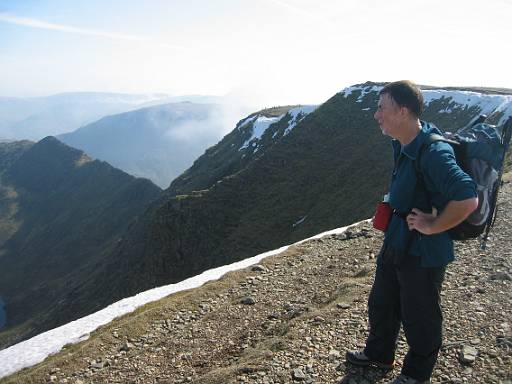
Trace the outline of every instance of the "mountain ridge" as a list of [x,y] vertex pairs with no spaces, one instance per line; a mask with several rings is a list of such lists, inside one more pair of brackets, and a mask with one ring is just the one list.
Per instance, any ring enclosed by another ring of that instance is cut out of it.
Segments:
[[102,117],[153,105],[187,100],[202,102],[214,102],[222,99],[214,96],[191,95],[175,96],[161,93],[139,94],[112,93],[106,92],[67,92],[48,96],[30,97],[0,97],[0,137],[16,140],[28,139],[37,141],[48,135],[56,135],[66,132],[70,132],[82,126],[96,121]]
[[[459,86],[442,86],[436,85],[418,84],[418,87],[423,90],[457,90],[475,92],[482,93],[499,94],[503,94],[512,95],[512,88],[496,87],[490,87],[473,85]],[[382,87],[389,83],[387,82],[380,82],[369,81],[352,85],[352,87],[365,87],[370,85],[374,85]]]
[[1,173],[0,234],[0,293],[6,303],[8,334],[3,328],[0,332],[0,341],[4,345],[16,340],[39,332],[41,326],[47,327],[58,323],[58,315],[51,320],[49,314],[54,304],[59,301],[60,293],[82,283],[102,260],[102,252],[118,239],[129,221],[143,210],[146,204],[160,194],[160,189],[148,180],[137,179],[103,162],[92,160],[80,151],[65,145],[53,137],[48,137],[36,143],[26,145],[16,159],[10,162],[0,161],[6,167]]
[[104,117],[90,124],[81,127],[75,131],[59,135],[60,140],[73,147],[83,150],[91,156],[105,161],[135,176],[148,178],[161,187],[168,187],[170,182],[188,167],[196,157],[202,154],[204,150],[216,142],[220,137],[225,119],[222,105],[218,104],[184,102],[162,104],[140,108],[130,111]]

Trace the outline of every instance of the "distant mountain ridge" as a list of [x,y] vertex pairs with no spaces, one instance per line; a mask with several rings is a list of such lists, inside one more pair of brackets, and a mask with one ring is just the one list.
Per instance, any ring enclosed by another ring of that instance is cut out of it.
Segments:
[[[191,167],[172,182],[171,186],[143,209],[118,238],[103,249],[96,269],[72,289],[63,291],[52,308],[44,313],[48,321],[61,324],[101,308],[119,299],[153,287],[179,281],[213,267],[229,263],[306,238],[310,235],[365,219],[372,215],[376,203],[386,191],[392,160],[389,138],[383,137],[373,117],[381,84],[366,83],[344,89],[320,106],[292,106],[273,108],[252,114],[241,120],[231,132],[197,159]],[[491,122],[497,122],[511,113],[509,95],[496,93],[476,95],[439,88],[430,95],[426,92],[425,120],[433,122],[442,129],[451,130],[465,125],[485,111]]]
[[160,189],[148,180],[135,178],[100,161],[94,161],[80,151],[69,147],[52,137],[48,137],[36,143],[18,142],[0,145],[0,296],[4,298],[7,315],[7,327],[11,329],[11,334],[7,336],[0,331],[0,344],[9,343],[17,338],[31,336],[43,327],[51,327],[60,323],[59,314],[52,313],[50,309],[61,299],[63,293],[71,291],[89,278],[102,262],[102,253],[118,240],[131,220],[143,211],[147,205],[161,193]]
[[60,140],[73,147],[83,150],[91,156],[105,161],[135,176],[148,178],[161,187],[167,188],[171,181],[191,165],[194,159],[202,154],[204,150],[217,142],[225,130],[223,114],[223,108],[217,104],[203,104],[187,102],[181,102],[148,107],[105,117],[76,131],[57,136]]
[[146,94],[132,94],[97,92],[71,92],[42,97],[27,97],[23,98],[5,97],[0,97],[0,138],[15,140],[27,139],[37,141],[46,136],[60,134],[73,131],[84,125],[91,123],[105,116],[120,113],[153,105],[175,102],[188,101],[215,103],[219,98],[214,96],[188,95],[174,96],[160,93]]

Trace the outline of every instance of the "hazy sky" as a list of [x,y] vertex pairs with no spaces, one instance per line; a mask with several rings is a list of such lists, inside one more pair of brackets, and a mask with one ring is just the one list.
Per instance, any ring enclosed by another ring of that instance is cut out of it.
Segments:
[[505,56],[510,47],[512,0],[429,0],[425,1],[339,0],[118,0],[85,1],[63,0],[0,0],[0,96],[34,96],[71,91],[109,91],[133,93],[163,92],[174,94],[233,94],[268,106],[280,104],[321,103],[348,85],[368,81],[390,81],[405,78],[424,84],[441,85],[479,85],[512,88],[512,72]]

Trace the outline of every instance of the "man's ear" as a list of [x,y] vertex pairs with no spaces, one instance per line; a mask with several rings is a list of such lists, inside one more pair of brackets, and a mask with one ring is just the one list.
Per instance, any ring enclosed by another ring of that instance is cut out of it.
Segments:
[[409,117],[410,113],[410,112],[408,108],[404,106],[400,106],[400,108],[399,112],[402,117]]

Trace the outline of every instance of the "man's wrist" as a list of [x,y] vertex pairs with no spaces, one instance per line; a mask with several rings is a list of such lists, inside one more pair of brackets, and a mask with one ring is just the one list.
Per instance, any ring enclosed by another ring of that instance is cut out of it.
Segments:
[[437,217],[435,218],[433,218],[433,219],[429,224],[427,228],[428,235],[433,235],[441,232],[443,232],[438,230],[438,221]]

